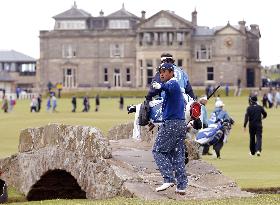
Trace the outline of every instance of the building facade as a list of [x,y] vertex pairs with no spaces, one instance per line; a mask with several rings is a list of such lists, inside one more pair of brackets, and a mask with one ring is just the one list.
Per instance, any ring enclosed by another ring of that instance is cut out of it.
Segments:
[[36,59],[33,58],[22,53],[12,50],[0,50],[0,90],[4,90],[8,93],[15,92],[16,88],[20,88],[22,90],[30,91],[34,89],[35,88],[37,83],[36,74]]
[[192,85],[202,86],[210,84],[228,83],[235,86],[239,78],[243,87],[255,87],[260,85],[261,74],[260,69],[259,46],[260,31],[258,25],[253,24],[248,28],[245,21],[241,21],[236,25],[226,24],[228,25],[212,28],[197,25],[197,11],[192,12],[190,22],[170,11],[162,10],[147,19],[143,10],[140,18],[129,12],[123,7],[119,10],[105,17],[103,10],[97,18],[74,5],[72,8],[53,17],[55,21],[54,29],[50,31],[40,31],[40,57],[38,65],[38,80],[40,88],[45,88],[48,83],[62,83],[65,89],[89,88],[98,87],[114,87],[143,88],[149,85],[160,62],[160,55],[164,52],[171,53],[176,60],[176,64],[184,69],[188,74]]

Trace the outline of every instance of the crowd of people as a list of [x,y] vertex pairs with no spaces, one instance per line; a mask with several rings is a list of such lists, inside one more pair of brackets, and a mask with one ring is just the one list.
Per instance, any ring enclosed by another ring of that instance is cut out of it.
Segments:
[[[41,94],[32,94],[30,98],[30,105],[29,103],[30,111],[31,113],[40,112],[42,107],[43,100]],[[46,100],[46,104],[45,104],[47,113],[48,112],[58,112],[57,110],[58,104],[58,100],[56,96],[55,92],[51,92],[47,95]],[[2,109],[4,113],[6,113],[11,112],[16,104],[16,100],[15,97],[11,96],[8,98],[6,94],[2,99],[1,109]],[[82,103],[83,107],[81,111],[82,112],[89,112],[90,110],[90,100],[89,96],[84,96],[82,99]],[[72,108],[71,112],[76,112],[78,104],[76,95],[75,97],[74,95],[71,100]],[[98,93],[94,98],[95,100],[95,112],[98,112],[100,107],[100,98]],[[119,109],[123,111],[124,103],[124,98],[121,94],[119,100]]]
[[16,99],[14,99],[11,95],[9,99],[8,100],[7,96],[4,96],[2,100],[2,103],[1,108],[4,112],[5,113],[12,112],[13,109],[16,104]]
[[[264,92],[262,98],[262,106],[265,108],[269,108],[269,109],[274,107],[277,108],[280,104],[280,88],[278,87],[276,87],[274,91],[273,88],[270,88],[268,92]],[[257,92],[255,95],[258,95]],[[252,94],[254,95],[254,93]]]

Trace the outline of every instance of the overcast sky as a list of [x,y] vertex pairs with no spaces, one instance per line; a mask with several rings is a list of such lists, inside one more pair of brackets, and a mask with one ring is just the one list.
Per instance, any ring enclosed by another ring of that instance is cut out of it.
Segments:
[[[104,11],[104,15],[108,15],[120,9],[124,3],[126,10],[140,17],[142,10],[145,10],[147,18],[153,15],[160,10],[169,10],[173,11],[180,16],[191,21],[191,12],[196,8],[198,15],[198,25],[211,27],[220,26],[225,26],[228,21],[233,25],[237,25],[239,20],[245,20],[248,27],[251,24],[258,24],[261,32],[260,47],[260,58],[263,65],[271,65],[280,63],[280,54],[279,50],[280,42],[280,29],[278,21],[279,19],[279,8],[277,0],[183,0],[92,0],[76,0],[77,7],[90,13],[94,16],[98,16],[101,9]],[[39,30],[52,30],[54,26],[54,20],[52,17],[71,8],[75,0],[0,0],[0,24],[1,28],[0,37],[0,50],[12,49],[23,53],[35,58],[39,58]]]

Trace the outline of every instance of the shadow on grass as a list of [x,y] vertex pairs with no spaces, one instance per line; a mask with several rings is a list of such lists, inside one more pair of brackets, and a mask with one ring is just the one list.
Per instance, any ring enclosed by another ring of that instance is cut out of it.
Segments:
[[252,192],[250,193],[265,194],[280,194],[280,187],[269,187],[267,188],[246,188],[242,189],[243,191]]

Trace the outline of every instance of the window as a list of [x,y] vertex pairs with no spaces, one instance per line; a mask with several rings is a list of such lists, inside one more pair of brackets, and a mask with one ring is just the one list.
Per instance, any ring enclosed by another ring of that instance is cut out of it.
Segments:
[[167,43],[167,33],[165,32],[160,32],[159,35],[159,45],[165,45],[163,44]]
[[11,65],[10,63],[4,63],[4,70],[6,71],[10,71]]
[[214,80],[214,68],[212,67],[207,67],[207,80]]
[[116,87],[120,87],[121,85],[121,76],[120,69],[119,68],[115,68],[114,71],[114,86]]
[[177,41],[179,45],[183,45],[184,37],[184,33],[182,32],[178,32],[177,35]]
[[147,83],[149,86],[152,82],[153,76],[153,69],[147,69]]
[[111,44],[110,47],[110,53],[111,55],[109,56],[114,57],[123,57],[123,46],[120,44]]
[[153,41],[152,43],[152,38],[151,33],[144,33],[144,42],[148,45],[152,45]]
[[184,66],[183,65],[183,59],[178,59],[178,61],[177,65],[180,67]]
[[31,63],[23,63],[25,64],[21,64],[20,68],[20,72],[35,72],[36,70],[36,65]]
[[126,68],[126,81],[129,82],[131,81],[130,68]]
[[104,68],[104,82],[108,82],[108,68]]
[[109,23],[109,28],[112,29],[129,29],[129,20],[110,20]]
[[76,46],[69,44],[64,44],[62,47],[62,54],[64,58],[71,58],[76,57],[77,51]]
[[168,33],[168,43],[166,44],[170,45],[174,44],[173,43],[174,36],[173,33]]
[[196,47],[196,60],[199,61],[210,61],[212,56],[211,51],[211,46],[209,45],[202,44],[197,46]]
[[81,30],[86,29],[86,22],[83,20],[67,20],[63,21],[56,21],[55,28],[55,30]]
[[64,68],[63,71],[63,87],[67,88],[71,88],[76,87],[76,69],[72,68]]
[[146,61],[147,75],[147,84],[150,85],[152,81],[153,77],[153,61],[151,59],[147,59]]
[[67,69],[67,74],[68,76],[72,75],[72,69]]

